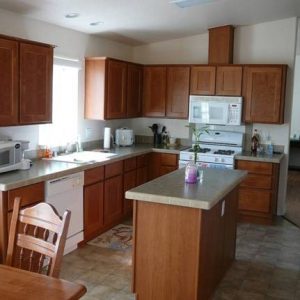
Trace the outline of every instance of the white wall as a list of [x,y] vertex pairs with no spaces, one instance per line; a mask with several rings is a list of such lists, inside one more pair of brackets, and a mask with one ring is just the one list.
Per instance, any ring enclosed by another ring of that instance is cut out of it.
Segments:
[[[293,72],[295,52],[297,19],[293,18],[287,19],[248,26],[238,27],[235,31],[234,54],[234,63],[269,63],[288,64],[289,67],[287,81],[285,117],[285,125],[272,125],[254,124],[253,127],[261,131],[263,135],[270,133],[273,143],[285,146],[285,153],[288,154],[289,148],[289,136],[292,95],[293,81]],[[204,34],[186,38],[173,40],[137,47],[134,48],[133,55],[134,60],[141,62],[152,64],[159,63],[207,63],[208,59],[208,34]],[[282,214],[284,210],[287,176],[287,156],[281,166],[279,193],[278,213]],[[181,130],[182,124],[180,123],[173,124],[173,131]],[[182,132],[182,135],[189,134],[186,132]],[[144,124],[149,123],[149,121],[145,121]]]
[[[293,100],[291,122],[291,136],[292,138],[295,133],[298,139],[299,137],[300,139],[300,120],[299,116],[300,110],[300,63],[300,55],[296,56],[295,66],[294,81]],[[300,49],[298,49],[299,52],[300,50]],[[299,47],[300,48],[300,44]]]
[[[106,56],[118,58],[126,60],[131,60],[132,56],[132,47],[93,36],[70,30],[43,22],[30,19],[4,10],[0,10],[0,33],[3,34],[52,44],[57,46],[55,49],[55,55],[63,56],[80,60],[82,65],[82,70],[80,71],[79,88],[79,112],[78,127],[83,141],[99,139],[103,136],[103,129],[105,122],[98,121],[84,120],[83,114],[84,108],[84,56]],[[30,141],[30,149],[35,149],[38,142],[38,126],[28,126],[6,127],[0,128],[0,136],[8,136],[14,139],[22,138]],[[106,125],[116,128],[125,122],[123,120],[110,122]],[[91,137],[86,138],[86,128],[90,128]]]

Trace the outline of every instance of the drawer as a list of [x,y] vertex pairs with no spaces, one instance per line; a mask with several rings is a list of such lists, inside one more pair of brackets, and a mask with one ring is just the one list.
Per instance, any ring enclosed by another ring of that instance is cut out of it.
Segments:
[[102,166],[94,168],[93,169],[87,170],[84,173],[84,185],[89,185],[103,180],[104,178],[104,167]]
[[141,155],[137,157],[137,168],[143,167],[148,165],[149,158],[149,154],[143,154],[145,155]]
[[272,181],[273,177],[271,176],[262,175],[254,174],[250,174],[241,182],[240,186],[243,187],[251,187],[265,189],[272,189]]
[[123,161],[117,161],[119,162],[112,163],[105,166],[105,178],[109,178],[117,175],[122,174],[123,170]]
[[238,206],[239,210],[267,213],[271,213],[271,208],[272,192],[268,191],[260,190],[246,189],[240,188],[239,191],[239,204]]
[[137,165],[137,161],[136,157],[132,157],[134,158],[131,158],[124,160],[124,172],[132,171],[132,170],[136,169]]
[[169,154],[161,153],[161,156],[160,161],[161,165],[166,166],[170,166],[177,167],[178,161],[178,156],[175,154]]
[[23,187],[15,189],[8,191],[8,211],[12,210],[15,197],[20,197],[21,199],[21,207],[23,207],[31,205],[37,202],[44,201],[45,196],[44,195],[44,182],[39,182],[41,183],[38,183]]
[[272,175],[273,171],[273,164],[271,163],[259,162],[247,161],[241,160],[237,160],[236,167],[237,169],[246,170],[250,172],[251,173],[263,174]]

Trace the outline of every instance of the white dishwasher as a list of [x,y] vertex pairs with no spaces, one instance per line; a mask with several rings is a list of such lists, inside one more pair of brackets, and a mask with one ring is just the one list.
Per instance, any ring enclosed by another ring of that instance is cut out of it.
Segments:
[[53,205],[61,216],[62,216],[65,210],[67,209],[71,211],[71,216],[65,248],[64,255],[76,249],[79,242],[83,240],[83,231],[84,227],[83,222],[83,195],[84,173],[82,172],[77,173],[47,181],[46,181],[45,185],[46,199],[46,203]]

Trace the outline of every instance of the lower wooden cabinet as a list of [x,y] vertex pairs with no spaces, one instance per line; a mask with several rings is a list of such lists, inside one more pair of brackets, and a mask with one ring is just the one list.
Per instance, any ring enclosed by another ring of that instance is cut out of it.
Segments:
[[266,224],[272,223],[272,217],[276,214],[278,190],[279,168],[279,164],[264,162],[250,161],[238,160],[236,164],[236,169],[246,170],[248,171],[248,175],[240,185],[239,192],[239,202],[238,206],[239,214],[239,220],[242,221],[252,222]]
[[150,163],[149,172],[149,179],[151,180],[163,175],[167,174],[178,169],[178,155],[176,154],[160,153],[151,153]]
[[135,169],[133,170],[128,172],[124,174],[124,206],[123,210],[125,214],[130,214],[128,213],[132,212],[133,207],[132,200],[126,199],[125,196],[125,192],[137,186],[137,170]]
[[86,241],[96,236],[101,230],[104,224],[103,203],[103,194],[104,186],[103,182],[98,182],[85,187],[84,190],[84,237]]
[[107,225],[116,221],[122,217],[123,199],[123,180],[122,175],[118,175],[116,176],[105,180],[104,185],[104,225]]

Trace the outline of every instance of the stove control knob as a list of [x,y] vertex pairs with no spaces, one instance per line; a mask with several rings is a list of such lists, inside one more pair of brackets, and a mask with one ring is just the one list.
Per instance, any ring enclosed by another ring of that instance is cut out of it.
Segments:
[[219,158],[216,157],[215,160],[215,162],[219,162]]
[[222,157],[221,162],[224,163],[225,161],[224,157],[223,159]]

